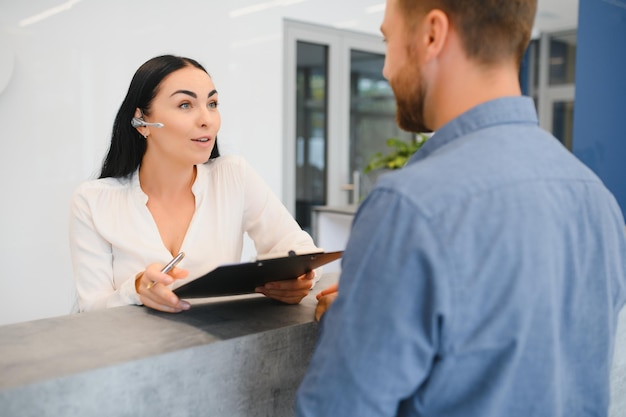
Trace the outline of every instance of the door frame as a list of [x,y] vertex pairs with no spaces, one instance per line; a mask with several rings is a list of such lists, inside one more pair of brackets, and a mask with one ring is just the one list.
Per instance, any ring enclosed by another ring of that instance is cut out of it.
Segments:
[[[551,38],[566,33],[575,33],[576,29],[547,32],[541,34],[538,45],[539,51],[537,63],[533,63],[529,70],[532,76],[534,70],[533,66],[538,65],[538,85],[534,91],[531,83],[530,94],[537,99],[537,110],[540,128],[541,127],[549,132],[553,132],[553,110],[555,102],[559,102],[568,101],[575,102],[575,82],[568,84],[550,85],[549,81],[550,65],[550,46]],[[571,150],[573,143],[565,143],[566,147]]]
[[295,149],[296,127],[296,67],[297,63],[296,44],[300,41],[328,46],[327,111],[326,166],[326,204],[330,206],[346,205],[348,201],[348,193],[340,187],[350,181],[351,177],[349,160],[350,130],[350,50],[355,49],[375,53],[386,54],[382,36],[340,29],[288,19],[283,20],[283,46],[284,50],[283,73],[284,86],[283,95],[283,202],[291,213],[295,213],[295,178],[296,160]]

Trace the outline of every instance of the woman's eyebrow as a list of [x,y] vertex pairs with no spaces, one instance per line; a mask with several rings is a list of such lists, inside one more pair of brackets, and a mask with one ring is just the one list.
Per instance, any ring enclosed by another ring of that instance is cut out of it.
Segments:
[[169,96],[171,97],[177,94],[183,94],[188,95],[194,98],[198,98],[197,97],[196,93],[193,92],[188,90],[178,90],[174,92]]
[[[188,95],[194,98],[197,98],[197,94],[191,91],[187,90],[177,90],[170,95],[170,97],[175,95],[178,94],[183,94]],[[217,94],[217,90],[215,89],[208,94],[208,97],[210,97],[216,94]]]

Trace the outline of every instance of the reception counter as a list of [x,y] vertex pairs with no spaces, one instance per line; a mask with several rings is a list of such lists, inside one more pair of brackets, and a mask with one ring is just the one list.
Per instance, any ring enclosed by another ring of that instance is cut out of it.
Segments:
[[[312,293],[298,305],[283,305],[259,295],[233,297],[196,301],[191,310],[178,314],[159,313],[140,306],[130,306],[22,323],[0,327],[0,416],[14,417],[29,416],[134,416],[267,416],[272,417],[293,416],[293,403],[296,390],[308,365],[317,338],[317,325],[313,320],[316,293],[337,280],[337,274],[325,274]],[[612,374],[612,401],[610,417],[626,417],[626,308],[620,315]]]
[[310,295],[298,305],[284,305],[257,294],[191,302],[192,310],[177,314],[160,313],[137,305],[22,323],[0,327],[0,416],[193,416],[292,416],[295,392],[307,367],[317,336],[317,324],[313,319],[317,292],[337,280],[337,274],[325,274]]

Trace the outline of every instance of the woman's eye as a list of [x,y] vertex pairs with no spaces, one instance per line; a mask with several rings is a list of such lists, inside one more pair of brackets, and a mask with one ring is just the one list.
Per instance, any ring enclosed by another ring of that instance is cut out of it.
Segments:
[[184,109],[189,109],[191,107],[190,103],[181,103],[179,106],[179,108]]
[[212,101],[214,102],[210,102],[209,101],[208,106],[210,109],[214,109],[218,107],[218,102],[216,101]]

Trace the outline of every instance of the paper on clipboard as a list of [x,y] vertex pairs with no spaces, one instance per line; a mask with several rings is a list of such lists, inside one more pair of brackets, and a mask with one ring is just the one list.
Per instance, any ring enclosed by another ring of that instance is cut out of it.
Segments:
[[290,254],[289,256],[258,260],[251,262],[223,265],[177,288],[173,292],[180,298],[200,298],[253,293],[256,288],[268,282],[293,279],[307,272],[338,259],[342,256],[343,250],[333,252],[325,252],[301,254]]

